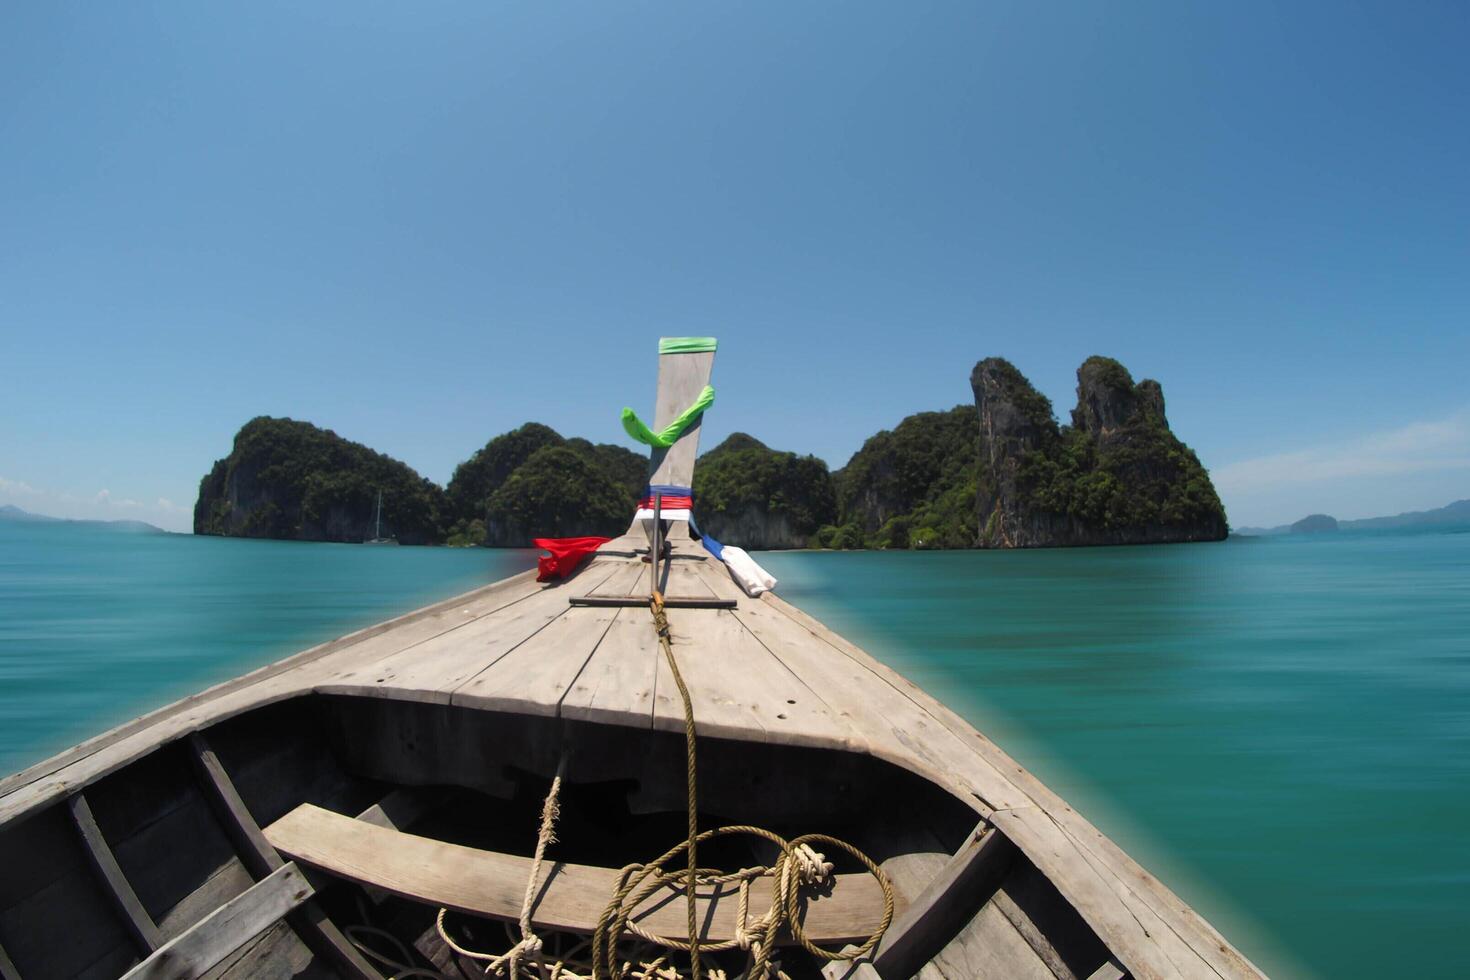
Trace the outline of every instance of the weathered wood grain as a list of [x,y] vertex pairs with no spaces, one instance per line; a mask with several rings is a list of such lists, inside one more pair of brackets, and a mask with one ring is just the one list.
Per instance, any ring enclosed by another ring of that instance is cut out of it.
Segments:
[[[993,805],[1025,805],[1031,801],[1005,777],[971,753],[907,695],[888,684],[866,663],[840,654],[824,635],[772,608],[762,599],[744,599],[733,615],[790,673],[803,680],[812,698],[820,698],[834,715],[846,721],[853,733],[854,749],[864,750],[950,788],[961,798],[973,799],[981,816]],[[702,572],[717,590],[739,590],[718,568],[708,567]]]
[[263,879],[284,863],[262,834],[259,827],[212,748],[201,733],[190,734],[189,741],[195,766],[210,802],[215,808],[221,824],[234,843],[237,852],[257,880]]
[[219,867],[157,919],[160,932],[166,941],[178,935],[225,902],[241,894],[253,884],[254,880],[240,860],[232,854],[230,860]]
[[[228,833],[235,841],[242,858],[258,880],[263,880],[285,863],[259,827],[212,748],[200,733],[194,732],[189,739],[196,767]],[[314,952],[327,957],[347,976],[370,980],[378,980],[377,973],[316,905],[309,902],[291,914],[291,923]]]
[[389,829],[403,831],[444,803],[452,792],[433,788],[424,789],[412,788],[400,788],[392,791],[381,800],[357,814],[356,819]]
[[225,903],[208,916],[158,949],[144,961],[125,974],[122,980],[192,980],[202,975],[312,896],[315,891],[294,863],[286,863],[242,894]]
[[592,563],[564,586],[545,587],[472,622],[374,662],[358,662],[349,669],[318,680],[314,688],[321,693],[380,697],[448,704],[459,686],[484,670],[563,615],[568,609],[566,596],[594,588],[622,566],[621,560]]
[[1178,952],[1162,944],[1165,937],[1146,927],[1133,910],[1118,901],[1111,883],[1088,863],[1074,842],[1046,812],[1030,806],[993,812],[991,822],[1017,844],[1093,928],[1137,980],[1181,976],[1188,977],[1215,976],[1214,971],[1192,951],[1176,960]]
[[1058,980],[1077,980],[1076,976],[1050,940],[1003,889],[992,896],[991,903],[1011,924]]
[[635,559],[621,561],[607,578],[595,588],[587,592],[588,596],[626,597],[632,595],[648,596],[647,581],[649,565]]
[[113,902],[141,953],[145,956],[159,948],[163,941],[157,926],[138,898],[101,831],[84,794],[78,793],[68,798],[68,809],[94,871],[105,892]]
[[254,939],[230,954],[202,975],[201,980],[256,980],[260,978],[283,980],[335,980],[336,975],[320,962],[283,919],[275,923]]
[[653,701],[660,652],[648,610],[635,607],[625,607],[618,610],[587,663],[573,681],[561,704],[561,716],[568,719],[618,724],[650,729],[653,719]]
[[[675,610],[668,613],[675,656],[691,695],[697,732],[701,734],[844,749],[852,742],[851,728],[836,716],[740,624],[733,612],[725,610]],[[653,728],[681,732],[684,725],[683,703],[665,657],[657,659]]]
[[[511,921],[518,919],[532,862],[529,858],[470,848],[381,828],[305,804],[266,829],[267,838],[280,850],[300,862],[341,877],[419,901],[481,916]],[[540,927],[591,934],[615,886],[617,869],[547,862],[531,919]],[[807,902],[803,924],[809,936],[818,943],[839,943],[867,937],[882,919],[882,896],[874,879],[866,874],[838,875],[829,895],[812,895]],[[651,896],[635,918],[642,927],[669,937],[686,938],[688,930],[683,895],[670,890]],[[734,937],[738,892],[732,885],[700,896],[701,938],[713,941]],[[771,879],[762,879],[751,884],[751,910],[762,910],[770,904]]]
[[870,958],[881,976],[892,978],[910,977],[947,945],[949,941],[986,903],[1008,870],[1015,852],[1012,844],[994,829],[981,826],[900,917],[896,918]]
[[[653,429],[661,430],[692,404],[710,380],[715,351],[660,355]],[[695,422],[673,446],[666,450],[654,449],[651,455],[649,484],[691,486],[702,420]]]
[[993,904],[987,904],[980,909],[955,937],[915,974],[917,980],[958,980],[962,978],[985,977],[1004,978],[1008,980],[1058,980],[1046,964]]
[[491,710],[555,717],[562,700],[618,613],[616,608],[570,608],[563,605],[558,616],[547,625],[455,689],[451,699],[454,704]]
[[1110,960],[1088,976],[1088,980],[1124,980],[1126,973],[1115,960]]

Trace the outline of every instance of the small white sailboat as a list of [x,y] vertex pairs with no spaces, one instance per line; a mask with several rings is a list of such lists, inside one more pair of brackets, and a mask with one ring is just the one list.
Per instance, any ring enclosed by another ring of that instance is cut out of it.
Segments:
[[373,536],[362,543],[370,545],[398,545],[396,538],[390,537],[383,538],[381,528],[382,496],[381,489],[377,495]]

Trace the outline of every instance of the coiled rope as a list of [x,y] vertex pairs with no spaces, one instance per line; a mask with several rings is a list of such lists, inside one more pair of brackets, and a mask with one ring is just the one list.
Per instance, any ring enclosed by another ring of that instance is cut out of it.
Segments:
[[[895,907],[892,886],[882,869],[854,845],[824,834],[806,834],[789,841],[766,829],[745,825],[728,826],[700,833],[698,827],[696,736],[692,698],[678,665],[662,594],[655,588],[649,600],[655,631],[681,697],[685,724],[688,838],[651,863],[629,865],[622,869],[619,887],[604,912],[593,938],[593,980],[611,980],[615,974],[615,948],[619,937],[627,931],[653,944],[689,953],[691,980],[701,980],[703,969],[701,954],[740,948],[748,951],[750,959],[745,975],[750,980],[767,980],[772,974],[770,960],[779,931],[784,926],[804,949],[815,957],[828,961],[857,959],[875,947],[891,922]],[[838,952],[824,950],[810,941],[802,927],[799,908],[800,888],[828,881],[834,867],[812,844],[843,850],[856,859],[878,880],[885,907],[879,928],[861,945]],[[679,879],[662,868],[682,854],[686,857],[682,880],[687,913],[687,942],[648,933],[630,920],[641,902],[659,889]],[[777,846],[780,856],[770,868],[758,866],[727,874],[697,867],[697,846],[711,838],[743,834],[762,838]],[[711,887],[738,882],[739,898],[735,939],[702,946],[698,939],[697,887]],[[753,923],[748,920],[749,886],[753,878],[774,876],[773,902],[764,915]]]

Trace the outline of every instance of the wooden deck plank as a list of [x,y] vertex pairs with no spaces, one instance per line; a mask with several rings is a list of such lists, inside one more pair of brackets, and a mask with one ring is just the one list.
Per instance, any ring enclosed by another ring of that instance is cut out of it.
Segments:
[[562,700],[620,610],[606,607],[569,608],[563,600],[557,616],[544,627],[453,690],[450,703],[489,710],[555,717]]
[[314,955],[293,931],[285,920],[280,920],[204,973],[199,980],[258,980],[263,977],[272,980],[333,980],[334,976],[329,969],[316,962]]
[[286,863],[240,895],[223,904],[208,916],[166,944],[123,976],[122,980],[182,980],[201,976],[312,896],[315,892],[294,863]]
[[105,839],[84,794],[77,793],[68,798],[68,809],[94,872],[118,911],[142,955],[147,956],[162,945],[163,941],[157,925],[142,904],[119,864],[110,846]]
[[990,816],[994,825],[1013,841],[1054,885],[1137,980],[1159,980],[1166,977],[1196,977],[1217,975],[1193,952],[1182,962],[1175,962],[1176,951],[1163,946],[1161,937],[1147,927],[1132,910],[1118,901],[1111,883],[1092,868],[1075,843],[1047,813],[1032,806],[997,811]]
[[637,559],[625,560],[622,567],[618,568],[602,583],[596,588],[590,591],[588,595],[598,596],[621,597],[632,595],[648,595],[649,575],[649,565]]
[[1015,853],[1014,845],[993,828],[978,828],[901,916],[897,916],[871,957],[879,974],[889,977],[909,977],[942,950],[988,900],[1008,870]]
[[682,557],[663,563],[665,571],[660,575],[663,580],[662,592],[667,597],[716,598],[716,592],[699,572],[704,563],[703,558],[695,559]]
[[574,680],[561,703],[561,716],[566,719],[620,724],[649,729],[653,722],[653,700],[661,651],[650,623],[650,612],[636,607],[616,609],[616,615],[583,669]]
[[1003,886],[992,898],[992,903],[1011,923],[1058,980],[1078,980],[1049,937],[1039,929],[1023,909],[1012,899]]
[[[529,858],[472,848],[388,830],[304,803],[267,829],[267,838],[279,849],[301,863],[417,901],[448,907],[468,914],[512,921],[518,919],[532,862]],[[547,862],[532,917],[537,926],[591,934],[620,875],[616,869]],[[838,875],[829,895],[813,895],[807,900],[804,927],[816,943],[838,943],[866,938],[881,920],[883,901],[877,882],[867,874]],[[683,896],[671,889],[650,897],[636,918],[640,925],[658,934],[684,939],[688,932]],[[726,885],[716,894],[700,894],[703,939],[733,938],[739,890]],[[764,910],[771,900],[771,878],[751,883],[751,911]]]
[[502,609],[375,662],[359,663],[315,683],[315,689],[322,693],[383,697],[446,704],[451,702],[453,691],[552,623],[568,609],[567,597],[593,589],[622,566],[621,560],[592,564],[563,586],[541,588]]
[[964,978],[994,978],[998,980],[1059,980],[1012,924],[994,905],[987,904],[915,975],[920,980],[960,980]]
[[[851,728],[811,695],[810,691],[740,624],[731,610],[669,610],[675,655],[693,700],[698,733],[822,747],[847,748],[851,743]],[[654,728],[682,732],[684,723],[682,702],[665,658],[658,657],[654,702]]]
[[1124,980],[1126,973],[1115,960],[1109,960],[1092,973],[1086,980]]
[[[852,728],[855,747],[923,775],[976,804],[981,814],[996,806],[1030,804],[1030,800],[1003,775],[981,761],[911,698],[888,684],[867,664],[845,655],[823,636],[773,607],[762,598],[743,600],[733,615],[778,659],[838,716]],[[739,590],[719,569],[709,568],[704,572],[720,591]]]

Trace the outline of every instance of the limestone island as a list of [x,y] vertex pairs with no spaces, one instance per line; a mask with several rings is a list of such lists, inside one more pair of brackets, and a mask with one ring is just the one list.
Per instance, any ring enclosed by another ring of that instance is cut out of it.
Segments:
[[[817,457],[778,450],[739,431],[700,457],[693,476],[694,514],[701,528],[719,540],[748,549],[919,549],[1018,548],[1223,540],[1228,530],[1223,507],[1199,458],[1169,430],[1161,385],[1153,380],[1134,381],[1125,367],[1108,357],[1091,357],[1078,370],[1077,403],[1068,426],[1058,424],[1050,404],[1008,360],[980,360],[970,376],[974,402],[945,411],[917,413],[870,439],[835,473]],[[566,437],[535,421],[493,438],[458,466],[443,488],[399,461],[306,422],[260,416],[241,427],[229,455],[217,461],[201,483],[194,524],[195,533],[321,541],[366,541],[382,533],[401,543],[529,547],[534,536],[617,535],[624,531],[648,479],[646,459],[620,446]]]

